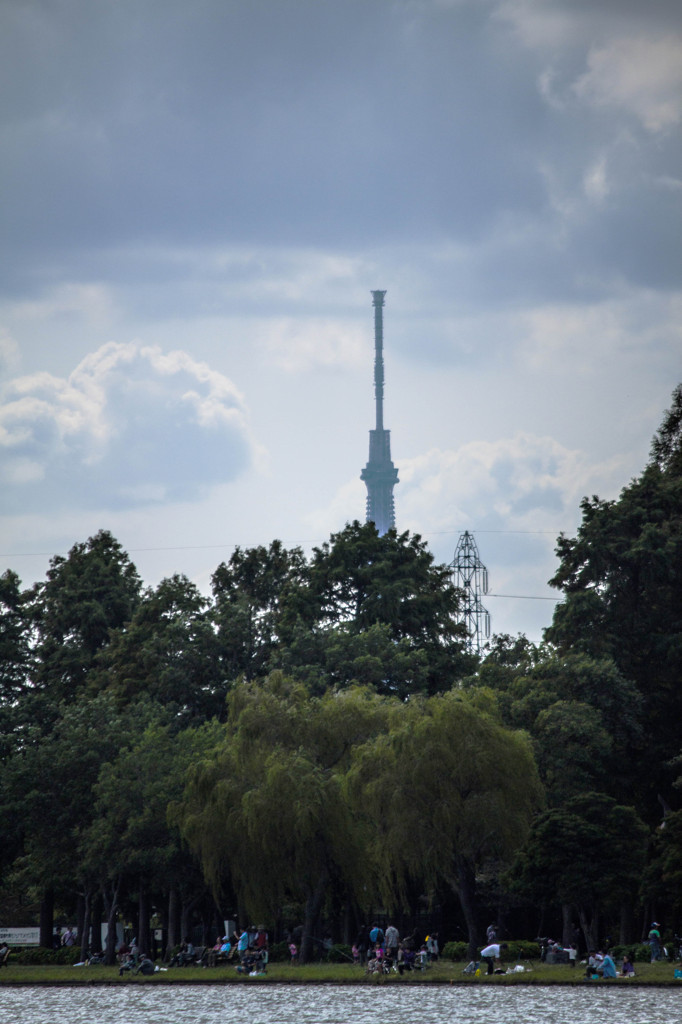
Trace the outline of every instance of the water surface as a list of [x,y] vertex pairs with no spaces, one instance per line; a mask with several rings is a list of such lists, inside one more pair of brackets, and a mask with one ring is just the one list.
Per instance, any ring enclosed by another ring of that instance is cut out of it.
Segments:
[[682,989],[624,988],[502,987],[447,986],[385,987],[274,985],[251,987],[247,983],[236,985],[156,987],[28,988],[0,989],[0,1023],[5,1024],[226,1024],[227,1020],[252,1024],[377,1024],[378,1020],[392,1024],[608,1024],[669,1024],[682,1019]]

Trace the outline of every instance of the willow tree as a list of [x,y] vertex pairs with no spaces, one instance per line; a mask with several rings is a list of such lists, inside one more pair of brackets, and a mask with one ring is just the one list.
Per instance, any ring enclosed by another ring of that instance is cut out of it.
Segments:
[[411,882],[417,880],[430,889],[445,885],[458,897],[468,930],[469,954],[473,958],[477,944],[476,874],[487,860],[509,861],[526,837],[534,812],[542,805],[543,794],[528,737],[504,728],[496,719],[459,694],[453,693],[394,707],[388,730],[358,749],[348,783],[357,812],[373,824],[373,858],[377,887],[389,907],[404,899]]
[[303,907],[302,962],[310,959],[317,924],[332,883],[359,900],[362,894],[362,856],[366,840],[347,800],[344,779],[351,763],[352,750],[386,726],[387,703],[375,695],[356,688],[312,699],[305,688],[273,672],[264,685],[237,686],[229,697],[229,714],[222,737],[209,758],[192,769],[183,799],[171,811],[183,834],[201,861],[206,877],[217,896],[228,879],[240,898],[241,908],[253,917],[277,917],[284,902],[299,902]]

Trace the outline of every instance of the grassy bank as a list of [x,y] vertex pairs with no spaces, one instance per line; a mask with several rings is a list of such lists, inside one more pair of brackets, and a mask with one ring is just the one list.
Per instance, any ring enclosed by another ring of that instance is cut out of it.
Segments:
[[477,985],[587,985],[627,987],[646,985],[676,985],[682,987],[682,980],[675,980],[673,966],[665,963],[636,964],[636,978],[592,981],[585,979],[583,966],[572,969],[567,965],[546,965],[539,962],[525,963],[526,970],[522,973],[476,977],[463,974],[464,963],[442,961],[423,971],[401,976],[394,974],[379,976],[366,974],[364,969],[348,964],[316,964],[293,967],[289,964],[271,964],[265,976],[253,977],[238,974],[233,967],[203,968],[199,967],[177,968],[159,971],[152,976],[119,976],[117,967],[32,966],[12,965],[0,970],[0,987],[28,985],[72,986],[114,985],[119,986],[142,985],[273,984],[410,985],[454,984]]

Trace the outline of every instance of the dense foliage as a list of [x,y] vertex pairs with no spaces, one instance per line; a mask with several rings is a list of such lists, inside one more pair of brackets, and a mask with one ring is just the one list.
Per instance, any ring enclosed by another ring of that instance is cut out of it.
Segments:
[[146,590],[128,556],[106,530],[52,559],[45,581],[26,591],[11,571],[0,577],[0,924],[40,923],[42,943],[50,945],[54,921],[77,923],[83,946],[98,946],[100,922],[108,922],[112,958],[115,921],[132,922],[144,946],[157,925],[169,949],[201,922],[206,939],[227,919],[262,920],[280,937],[285,926],[302,925],[302,959],[310,957],[324,928],[346,944],[369,915],[397,916],[404,930],[440,914],[442,939],[458,940],[472,955],[489,917],[530,938],[551,927],[557,938],[574,938],[577,924],[587,946],[611,937],[630,944],[645,936],[652,916],[679,931],[682,906],[682,810],[680,804],[682,685],[682,388],[677,389],[644,471],[613,502],[586,497],[578,535],[558,540],[559,567],[552,583],[564,592],[544,644],[535,646],[522,637],[496,636],[480,661],[465,653],[456,592],[448,567],[437,566],[420,537],[393,531],[380,538],[372,525],[349,524],[308,557],[279,543],[236,552],[213,574],[210,598],[178,574]]

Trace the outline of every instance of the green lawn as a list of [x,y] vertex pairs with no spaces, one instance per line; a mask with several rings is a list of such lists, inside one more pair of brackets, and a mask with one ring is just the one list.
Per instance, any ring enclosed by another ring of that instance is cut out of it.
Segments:
[[682,987],[682,980],[675,981],[673,964],[635,964],[637,974],[634,979],[587,981],[584,976],[584,967],[571,968],[567,965],[545,965],[538,962],[526,963],[527,971],[523,973],[477,977],[463,974],[464,963],[441,961],[425,971],[402,976],[395,974],[381,976],[365,974],[364,969],[348,964],[316,964],[292,967],[289,963],[273,963],[268,968],[267,975],[255,978],[238,974],[233,967],[222,966],[215,968],[192,967],[163,970],[150,977],[125,975],[120,978],[117,967],[26,966],[12,965],[0,970],[0,987],[8,985],[69,985],[194,984],[226,984],[313,983],[401,985],[449,983],[482,985],[535,984],[549,985],[562,984],[627,986],[676,984]]

